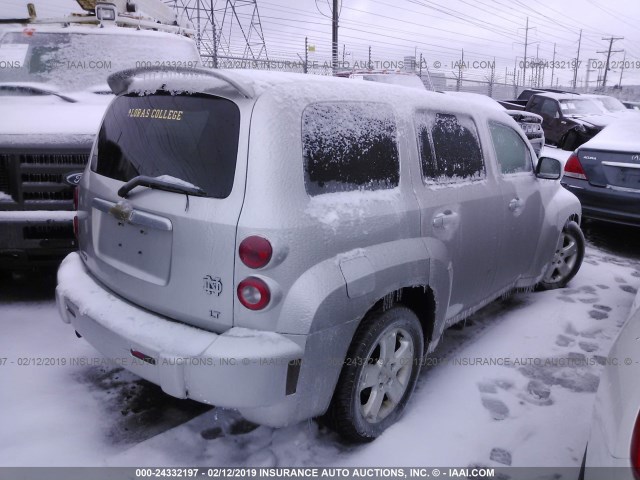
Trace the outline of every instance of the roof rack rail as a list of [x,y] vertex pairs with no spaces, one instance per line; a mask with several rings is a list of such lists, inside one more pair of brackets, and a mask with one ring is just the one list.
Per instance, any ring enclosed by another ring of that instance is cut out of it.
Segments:
[[118,95],[126,92],[133,82],[135,77],[146,74],[167,74],[203,76],[211,77],[224,81],[232,86],[242,95],[246,98],[253,98],[255,93],[252,87],[239,81],[228,74],[219,70],[213,70],[198,68],[170,67],[172,66],[155,67],[151,66],[124,70],[112,74],[108,77],[107,82],[114,94]]
[[41,25],[58,24],[67,25],[76,24],[111,25],[180,34],[187,36],[195,35],[196,31],[191,24],[180,21],[168,6],[157,0],[77,0],[79,4],[87,13],[83,14],[73,13],[62,17],[42,18],[37,17],[34,8],[29,8],[29,17],[22,18],[0,19],[0,24]]
[[[193,29],[178,25],[170,25],[153,22],[153,21],[118,15],[117,19],[113,23],[119,26],[133,27],[148,30],[153,30],[186,35],[193,35],[197,32]],[[40,19],[15,19],[18,21],[5,22],[0,20],[1,23],[15,23],[36,25],[59,24],[92,24],[99,25],[103,22],[97,17],[92,15],[75,15],[63,17]]]
[[540,88],[539,90],[552,93],[572,94],[577,95],[581,95],[578,93],[566,90],[555,89],[545,88]]

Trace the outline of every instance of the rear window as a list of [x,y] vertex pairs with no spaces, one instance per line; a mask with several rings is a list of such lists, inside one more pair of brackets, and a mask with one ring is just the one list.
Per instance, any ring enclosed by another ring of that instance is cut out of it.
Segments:
[[389,104],[345,102],[339,104],[329,103],[319,103],[308,106],[303,113],[302,132],[306,192],[312,196],[327,193],[360,190],[369,190],[390,189],[398,186],[400,174],[395,117]]
[[124,96],[116,98],[107,112],[100,130],[91,169],[99,174],[125,182],[139,175],[154,177],[169,176],[200,187],[212,198],[226,198],[232,190],[235,172],[238,144],[240,115],[238,107],[230,100],[208,95],[182,95],[157,94],[146,96]]

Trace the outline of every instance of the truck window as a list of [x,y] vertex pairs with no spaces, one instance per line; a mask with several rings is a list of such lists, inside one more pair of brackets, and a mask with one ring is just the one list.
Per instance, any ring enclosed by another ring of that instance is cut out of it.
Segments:
[[532,172],[532,163],[529,148],[517,132],[510,127],[496,122],[489,122],[489,126],[496,155],[502,174],[509,174],[527,172]]
[[545,99],[542,105],[541,109],[540,114],[549,118],[556,118],[557,114],[559,117],[559,110],[557,104],[557,102],[551,99]]
[[543,101],[543,98],[542,98],[538,96],[534,96],[531,101],[530,99],[529,106],[529,111],[530,111],[534,113],[540,114],[541,109]]
[[398,186],[400,174],[395,117],[390,106],[385,104],[361,102],[345,102],[341,103],[317,103],[309,106],[303,111],[302,126],[302,133],[305,185],[308,194],[312,196],[327,193],[360,190],[390,189]]
[[471,118],[466,116],[441,113],[434,114],[425,112],[419,112],[416,118],[416,124],[423,179],[428,183],[449,183],[467,180],[477,180],[485,178],[485,167],[475,124]]

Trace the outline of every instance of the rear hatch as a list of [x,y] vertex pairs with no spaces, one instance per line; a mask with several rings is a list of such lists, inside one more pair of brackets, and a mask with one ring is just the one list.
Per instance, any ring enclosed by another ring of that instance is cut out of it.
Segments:
[[594,186],[609,188],[622,191],[632,191],[640,193],[640,154],[637,152],[628,152],[606,151],[586,148],[578,150],[578,156],[590,184]]
[[[240,111],[237,104],[226,98],[202,94],[168,94],[157,92],[150,95],[131,94],[115,98],[105,116],[91,158],[91,173],[82,180],[80,199],[80,248],[88,268],[106,287],[135,304],[169,317],[214,331],[224,331],[233,324],[233,280],[236,228],[244,193],[244,176],[237,166],[240,125]],[[147,179],[127,192],[122,189],[125,184],[140,178]]]

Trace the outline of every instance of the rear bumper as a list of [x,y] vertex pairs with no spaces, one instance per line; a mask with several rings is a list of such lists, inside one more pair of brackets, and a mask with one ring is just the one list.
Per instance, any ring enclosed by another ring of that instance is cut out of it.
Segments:
[[78,248],[73,232],[73,211],[0,211],[0,268],[7,269],[17,269],[35,266],[56,266],[68,254]]
[[[64,322],[72,325],[75,330],[112,362],[160,386],[166,393],[179,398],[190,398],[201,402],[223,407],[251,410],[288,404],[295,395],[304,349],[291,340],[279,334],[234,327],[221,335],[182,324],[154,314],[129,303],[106,290],[88,273],[77,253],[71,253],[63,262],[58,272],[57,305]],[[136,358],[132,352],[141,352],[145,359]],[[282,415],[279,423],[286,423],[286,415]]]
[[618,191],[609,188],[592,186],[585,180],[564,177],[561,181],[562,186],[577,196],[582,205],[583,217],[598,220],[633,226],[640,226],[640,193]]

